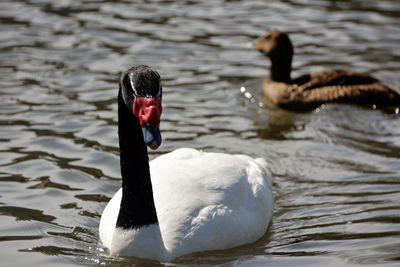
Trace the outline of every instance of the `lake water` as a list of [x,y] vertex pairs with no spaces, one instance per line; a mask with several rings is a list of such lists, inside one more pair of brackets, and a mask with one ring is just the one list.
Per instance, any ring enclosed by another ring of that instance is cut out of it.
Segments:
[[[395,0],[317,1],[244,1],[109,1],[101,0],[71,1],[30,0],[24,1],[1,1],[0,6],[0,242],[1,266],[67,266],[71,265],[146,266],[160,265],[175,266],[311,266],[400,265],[400,115],[373,109],[337,104],[328,104],[312,112],[299,114],[265,107],[261,104],[259,95],[263,78],[267,75],[269,63],[265,57],[252,49],[252,42],[267,29],[274,28],[289,32],[295,47],[294,76],[326,68],[340,68],[369,73],[389,84],[400,86],[400,2]],[[160,72],[164,88],[162,125],[163,143],[159,150],[150,153],[150,159],[180,147],[192,147],[209,151],[246,154],[267,159],[275,200],[275,206],[272,223],[265,235],[257,242],[229,250],[206,252],[185,256],[167,264],[133,258],[110,257],[99,243],[98,224],[103,209],[120,185],[116,95],[120,72],[135,64],[148,64]]]

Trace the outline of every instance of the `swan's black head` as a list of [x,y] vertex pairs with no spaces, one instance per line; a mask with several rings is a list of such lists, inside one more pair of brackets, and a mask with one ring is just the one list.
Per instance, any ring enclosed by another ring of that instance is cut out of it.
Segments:
[[273,60],[274,59],[278,59],[284,57],[292,57],[293,53],[293,47],[291,42],[287,34],[276,30],[268,31],[257,39],[254,44],[254,49],[259,51]]
[[122,97],[128,109],[138,120],[142,128],[144,140],[147,145],[152,149],[157,149],[161,143],[161,136],[159,127],[162,110],[161,100],[162,94],[162,87],[160,77],[158,73],[147,66],[139,65],[129,69],[122,74],[120,81],[120,85]]

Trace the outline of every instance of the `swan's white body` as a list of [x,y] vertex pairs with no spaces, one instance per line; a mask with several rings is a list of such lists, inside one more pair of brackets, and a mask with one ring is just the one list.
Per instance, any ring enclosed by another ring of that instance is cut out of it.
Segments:
[[115,229],[121,198],[121,189],[115,194],[106,207],[101,218],[99,230],[101,240],[113,255],[134,256],[163,261],[171,260],[182,255],[198,251],[225,249],[253,242],[263,236],[271,218],[273,207],[273,199],[269,182],[266,176],[265,169],[266,162],[262,159],[253,159],[244,155],[231,155],[219,153],[208,153],[187,148],[183,148],[161,156],[150,162],[150,169],[154,200],[159,223],[130,230]]

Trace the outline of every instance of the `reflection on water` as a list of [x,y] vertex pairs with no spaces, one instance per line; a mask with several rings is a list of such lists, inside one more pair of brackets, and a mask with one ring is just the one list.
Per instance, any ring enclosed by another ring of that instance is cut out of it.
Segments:
[[258,266],[270,265],[341,266],[359,264],[383,264],[397,266],[400,260],[400,130],[399,115],[366,108],[329,104],[309,113],[297,114],[260,105],[259,95],[261,83],[267,72],[269,61],[250,47],[254,39],[270,27],[289,32],[295,45],[294,76],[325,68],[340,68],[368,72],[389,84],[400,86],[400,4],[394,0],[374,1],[284,1],[144,1],[132,3],[124,1],[8,1],[0,3],[0,85],[0,150],[0,240],[3,262],[20,266],[26,264],[37,266],[110,264],[114,265],[163,265],[141,259],[110,257],[98,243],[98,224],[102,209],[120,185],[116,104],[117,83],[120,72],[135,64],[147,64],[160,71],[164,87],[162,129],[164,142],[159,150],[150,154],[151,158],[183,146],[263,157],[268,161],[276,203],[272,224],[265,236],[255,243],[224,251],[204,252],[185,256],[175,261],[179,265],[195,264]]

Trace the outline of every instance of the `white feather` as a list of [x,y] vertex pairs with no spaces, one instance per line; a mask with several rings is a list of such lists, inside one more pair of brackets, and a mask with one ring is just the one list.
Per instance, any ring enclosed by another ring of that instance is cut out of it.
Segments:
[[266,163],[264,159],[253,159],[244,155],[233,155],[218,153],[208,153],[186,148],[182,148],[159,157],[150,162],[151,177],[154,199],[159,223],[134,230],[120,230],[114,231],[121,199],[121,190],[119,190],[105,208],[101,218],[99,231],[101,240],[113,255],[134,256],[164,261],[171,260],[182,255],[198,251],[225,249],[253,242],[263,236],[271,218],[273,207],[273,199],[269,182],[267,178],[265,169]]

